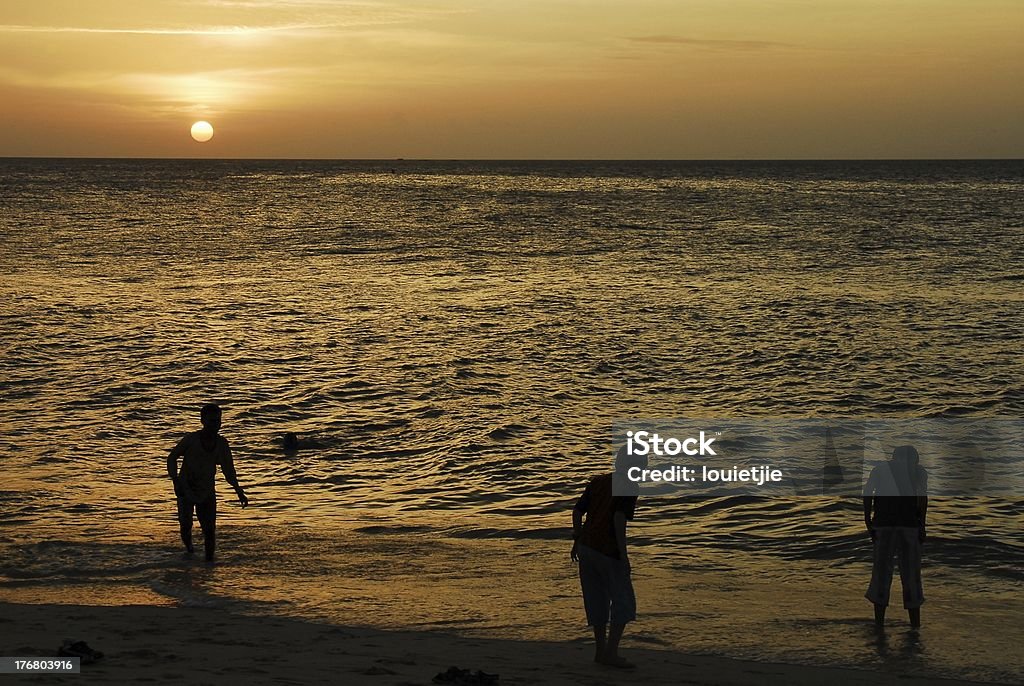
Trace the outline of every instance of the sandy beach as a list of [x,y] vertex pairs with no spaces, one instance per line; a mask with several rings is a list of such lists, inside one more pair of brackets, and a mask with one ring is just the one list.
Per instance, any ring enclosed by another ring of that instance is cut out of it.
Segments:
[[1,604],[0,609],[0,654],[11,656],[51,656],[64,638],[77,638],[106,654],[97,664],[83,666],[81,675],[36,675],[8,678],[37,683],[91,683],[288,684],[333,683],[404,685],[430,684],[433,676],[453,666],[500,674],[500,684],[710,684],[743,686],[759,684],[872,684],[964,684],[973,682],[921,678],[875,672],[752,662],[647,649],[628,649],[625,653],[639,665],[635,671],[623,671],[590,663],[590,646],[581,641],[560,643],[464,638],[438,632],[389,632],[277,618],[239,615],[217,610],[140,606],[117,607]]
[[0,243],[0,684],[637,685],[1024,686],[1024,91],[1024,0],[761,2],[755,0],[472,2],[461,0],[48,0],[0,3]]

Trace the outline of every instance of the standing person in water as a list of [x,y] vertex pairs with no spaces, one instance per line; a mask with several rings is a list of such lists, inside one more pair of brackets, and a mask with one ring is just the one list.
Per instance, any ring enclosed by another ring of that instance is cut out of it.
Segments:
[[[200,416],[203,429],[186,434],[170,452],[167,459],[168,473],[174,484],[181,538],[188,555],[195,553],[192,542],[193,512],[197,515],[203,534],[206,561],[213,561],[215,553],[216,503],[215,480],[216,468],[219,464],[226,480],[234,489],[242,508],[248,505],[248,499],[238,482],[228,441],[219,434],[222,416],[221,410],[217,404],[208,404],[201,407]],[[179,472],[177,462],[178,456],[183,458]]]
[[[604,665],[632,669],[634,665],[618,654],[618,648],[626,624],[636,619],[636,601],[631,579],[631,570],[626,543],[626,522],[633,519],[637,499],[637,495],[614,495],[613,483],[621,487],[616,477],[626,474],[631,459],[623,445],[616,456],[616,472],[593,477],[576,503],[572,514],[574,543],[570,555],[571,559],[579,563],[579,574],[587,623],[593,627],[596,651],[594,661]],[[645,458],[635,466],[646,466]]]
[[871,581],[865,597],[873,603],[876,628],[883,629],[894,569],[894,557],[898,556],[904,608],[907,609],[911,626],[917,629],[921,625],[920,610],[924,600],[921,572],[921,550],[926,537],[925,521],[927,510],[927,472],[919,463],[919,454],[912,445],[895,447],[890,460],[874,467],[864,487],[863,499],[865,524],[874,545],[874,558]]

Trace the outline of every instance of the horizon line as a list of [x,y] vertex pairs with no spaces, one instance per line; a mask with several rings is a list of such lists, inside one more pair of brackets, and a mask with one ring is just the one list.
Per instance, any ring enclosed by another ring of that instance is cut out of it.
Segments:
[[224,162],[233,161],[309,161],[338,162],[908,162],[912,161],[961,162],[999,161],[1003,162],[1024,161],[1024,157],[871,157],[857,158],[835,157],[808,158],[798,157],[744,158],[734,157],[712,158],[658,158],[654,157],[590,158],[546,158],[454,157],[365,157],[219,157],[149,156],[29,155],[0,155],[0,160],[81,160],[200,161]]

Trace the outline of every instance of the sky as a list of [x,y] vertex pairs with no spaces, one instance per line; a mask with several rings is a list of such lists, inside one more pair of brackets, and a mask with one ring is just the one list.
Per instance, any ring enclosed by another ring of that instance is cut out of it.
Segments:
[[[1024,0],[258,0],[0,0],[0,156],[567,159],[1024,158]],[[197,119],[211,122],[215,136],[207,143],[193,142],[188,130]]]

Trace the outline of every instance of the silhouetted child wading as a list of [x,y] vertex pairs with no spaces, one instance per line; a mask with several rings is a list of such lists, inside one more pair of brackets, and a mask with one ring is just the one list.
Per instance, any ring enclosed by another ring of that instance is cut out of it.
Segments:
[[[194,553],[192,541],[193,511],[198,519],[203,533],[206,561],[213,561],[215,555],[216,537],[216,501],[215,482],[216,468],[219,464],[226,480],[234,489],[240,503],[244,508],[248,503],[248,499],[238,482],[228,441],[219,434],[222,416],[221,409],[216,404],[209,404],[202,407],[200,414],[203,429],[185,435],[170,452],[167,459],[168,473],[174,484],[181,537],[188,555]],[[176,460],[179,456],[183,458],[179,472]]]

